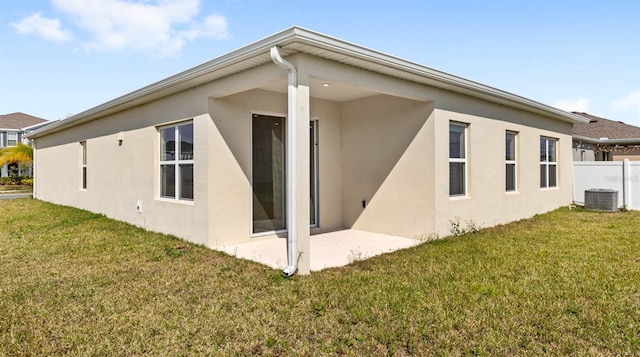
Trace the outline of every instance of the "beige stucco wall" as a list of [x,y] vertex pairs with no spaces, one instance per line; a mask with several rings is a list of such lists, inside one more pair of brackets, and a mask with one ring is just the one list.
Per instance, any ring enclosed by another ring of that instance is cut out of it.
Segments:
[[593,144],[585,143],[578,141],[574,140],[572,150],[573,161],[596,161],[595,148]]
[[[235,204],[234,190],[243,184],[250,188],[249,180],[236,181],[232,165],[223,165],[225,150],[217,150],[223,145],[218,128],[210,116],[210,98],[227,93],[240,92],[284,77],[286,73],[272,64],[266,64],[235,75],[96,120],[38,138],[35,163],[38,176],[35,181],[36,198],[56,203],[82,208],[155,231],[175,235],[190,241],[212,247],[224,242],[249,240],[250,220],[245,220],[241,236],[236,234],[240,231],[227,228],[221,211],[241,209]],[[157,127],[186,120],[194,120],[194,202],[173,201],[159,198],[159,147]],[[247,99],[256,101],[256,108],[286,114],[286,94],[261,100],[259,94]],[[80,141],[87,141],[88,163],[88,190],[81,190],[81,154]],[[232,146],[250,150],[250,128],[238,141],[231,141]],[[135,211],[139,200],[142,204],[142,214]],[[117,146],[119,137],[123,137],[123,146]],[[216,210],[217,216],[211,213],[210,209]],[[233,217],[237,222],[243,216]],[[225,186],[225,180],[233,180]]]
[[[206,179],[210,168],[207,164],[207,133],[211,120],[207,111],[206,89],[202,88],[186,92],[104,118],[36,139],[36,154],[37,176],[35,183],[36,198],[56,203],[82,208],[155,231],[176,235],[196,243],[208,244],[208,197],[209,185]],[[184,120],[194,120],[194,202],[178,202],[158,198],[158,168],[159,148],[157,126]],[[80,141],[87,141],[87,190],[81,190],[81,150]],[[138,201],[142,202],[142,214],[136,211]],[[118,137],[123,139],[122,146],[118,145]]]
[[[513,221],[549,211],[572,202],[572,151],[571,124],[554,120],[501,106],[453,94],[436,103],[435,118],[435,130],[436,146],[435,150],[436,190],[436,232],[441,236],[450,234],[452,221],[459,221],[463,227],[470,223],[481,226],[492,226]],[[450,120],[468,124],[467,137],[467,183],[467,195],[463,197],[449,197],[449,124]],[[558,139],[558,188],[540,189],[540,170],[539,153],[541,135]],[[505,192],[505,134],[506,130],[518,132],[517,143],[517,192]]]
[[[572,202],[571,151],[571,125],[514,109],[310,56],[298,55],[289,58],[299,69],[303,81],[311,77],[337,81],[369,91],[370,97],[346,101],[310,99],[310,118],[319,122],[319,228],[313,232],[347,228],[411,237],[448,234],[451,220],[457,218],[487,226],[525,218]],[[172,234],[210,247],[251,241],[251,235],[251,113],[287,116],[287,94],[253,88],[284,79],[285,72],[273,65],[268,64],[113,115],[37,139],[36,163],[37,167],[36,197],[44,200],[86,209],[153,230]],[[195,143],[194,172],[194,202],[168,202],[158,198],[158,126],[192,118],[194,122]],[[465,198],[449,198],[448,127],[450,120],[469,123],[468,194]],[[558,156],[559,188],[539,189],[539,140],[541,135],[559,139]],[[518,131],[518,193],[504,193],[504,130]],[[88,190],[80,190],[80,144],[84,139],[88,143]],[[136,213],[137,201],[142,201],[143,213]],[[118,145],[118,137],[123,137],[123,146]]]
[[416,237],[426,235],[434,230],[434,175],[433,104],[394,97],[379,95],[342,104],[343,166],[343,196],[344,226],[356,229],[409,237]]
[[[313,99],[310,106],[311,118],[318,121],[319,139],[319,226],[314,233],[344,228],[350,228],[406,236],[417,236],[433,230],[433,185],[428,183],[433,181],[433,146],[428,119],[433,109],[433,104],[381,95],[369,98],[342,103]],[[212,186],[212,234],[219,245],[251,240],[251,113],[286,116],[286,95],[262,90],[256,90],[226,97],[210,99],[210,113],[215,127],[211,140],[212,166],[217,168],[209,180],[222,183]],[[367,202],[366,208],[362,209],[362,199]],[[415,164],[419,159],[424,165]]]
[[[571,124],[558,121],[444,91],[437,91],[434,104],[383,96],[372,97],[342,104],[344,226],[364,230],[410,237],[446,236],[450,234],[451,221],[458,220],[465,226],[468,222],[481,226],[491,226],[529,217],[572,203],[572,183]],[[467,143],[468,147],[468,191],[465,197],[449,197],[449,121],[468,123]],[[558,187],[547,189],[539,188],[539,136],[558,138]],[[518,132],[517,163],[517,192],[505,192],[505,134],[506,130]],[[361,207],[363,199],[367,201],[366,208]]]
[[616,151],[612,151],[613,161],[624,161],[624,159],[628,159],[631,161],[640,161],[640,149],[633,149],[635,150],[630,150],[626,152]]
[[[251,137],[252,113],[286,117],[287,109],[287,98],[285,94],[261,90],[254,90],[221,98],[211,99],[209,103],[210,114],[213,119],[213,128],[210,140],[212,158],[210,165],[216,169],[211,172],[210,180],[213,184],[211,188],[213,197],[211,202],[212,222],[212,236],[218,246],[252,240],[251,199],[252,195],[251,178]],[[318,163],[319,167],[319,226],[314,232],[333,230],[342,227],[341,133],[340,110],[338,103],[317,99],[311,101],[310,109],[311,119],[318,121],[319,153]]]

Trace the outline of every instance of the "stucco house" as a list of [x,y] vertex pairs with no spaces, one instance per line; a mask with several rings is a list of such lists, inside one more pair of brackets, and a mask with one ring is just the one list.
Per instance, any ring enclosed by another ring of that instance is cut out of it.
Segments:
[[[16,146],[21,142],[28,144],[29,142],[25,135],[49,123],[44,119],[19,112],[8,114],[0,115],[0,149],[6,147]],[[5,177],[10,175],[17,176],[30,176],[31,172],[27,169],[23,173],[21,167],[16,164],[11,165],[5,164],[0,167],[0,177]]]
[[587,122],[574,124],[573,129],[573,157],[574,161],[622,161],[626,159],[634,161],[640,160],[640,128],[623,122],[608,119],[581,112],[572,112],[589,120]]
[[165,232],[213,248],[235,243],[286,236],[288,256],[286,275],[309,272],[309,235],[348,228],[407,237],[449,235],[452,220],[470,221],[485,226],[497,225],[548,211],[572,203],[572,125],[586,119],[550,106],[319,33],[294,27],[34,132],[36,175],[33,195],[39,199],[90,210],[155,231]]

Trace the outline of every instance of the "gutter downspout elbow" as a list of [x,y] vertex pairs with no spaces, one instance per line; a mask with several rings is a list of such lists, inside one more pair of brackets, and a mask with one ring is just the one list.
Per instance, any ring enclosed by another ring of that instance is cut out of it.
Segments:
[[297,143],[297,70],[295,66],[283,59],[277,46],[273,46],[270,50],[270,55],[273,62],[288,73],[288,116],[287,121],[286,178],[286,197],[287,207],[286,215],[288,231],[287,244],[287,257],[288,265],[283,271],[284,277],[290,277],[295,274],[297,267],[296,253],[297,251],[297,215],[296,211],[297,207],[296,185],[297,167],[296,153]]

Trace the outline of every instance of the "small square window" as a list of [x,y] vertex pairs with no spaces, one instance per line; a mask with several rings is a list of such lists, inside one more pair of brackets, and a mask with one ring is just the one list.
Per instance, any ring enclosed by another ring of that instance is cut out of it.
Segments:
[[17,146],[18,142],[18,133],[16,132],[7,132],[7,146]]

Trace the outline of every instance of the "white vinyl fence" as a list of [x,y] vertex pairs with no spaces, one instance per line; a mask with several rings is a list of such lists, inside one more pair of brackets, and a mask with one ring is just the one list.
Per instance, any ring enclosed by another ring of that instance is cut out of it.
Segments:
[[604,161],[582,162],[574,162],[574,202],[584,205],[585,190],[594,189],[612,189],[618,191],[618,202],[619,208],[625,207],[629,209],[640,210],[640,161],[630,161],[626,159],[623,161]]

